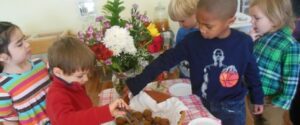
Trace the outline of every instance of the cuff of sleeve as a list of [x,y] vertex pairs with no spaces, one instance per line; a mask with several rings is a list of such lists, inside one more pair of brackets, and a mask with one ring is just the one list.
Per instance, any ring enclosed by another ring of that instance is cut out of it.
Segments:
[[263,98],[261,99],[252,99],[254,98],[250,99],[253,101],[250,101],[254,104],[263,105],[264,103]]
[[262,92],[259,91],[251,93],[250,99],[251,97],[251,102],[254,104],[263,105],[264,103],[264,95],[262,91],[260,91]]
[[6,122],[4,121],[14,122],[18,122],[19,121],[18,117],[7,117],[5,118],[0,118],[0,122]]
[[134,79],[132,78],[128,78],[126,81],[127,86],[129,90],[130,90],[133,95],[137,95],[142,89],[140,89],[138,85],[134,84],[134,80],[133,82]]
[[272,104],[275,106],[279,107],[285,110],[289,110],[289,109],[291,105],[291,101],[289,101],[286,99],[278,97],[274,97],[272,100]]

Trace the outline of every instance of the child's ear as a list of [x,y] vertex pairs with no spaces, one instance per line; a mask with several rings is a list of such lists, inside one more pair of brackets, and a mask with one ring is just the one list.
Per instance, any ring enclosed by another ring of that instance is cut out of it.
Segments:
[[53,69],[53,74],[56,76],[61,77],[59,76],[63,75],[63,70],[59,69],[61,68],[55,67]]
[[235,16],[232,17],[227,20],[227,21],[229,25],[233,24],[235,22],[236,18]]

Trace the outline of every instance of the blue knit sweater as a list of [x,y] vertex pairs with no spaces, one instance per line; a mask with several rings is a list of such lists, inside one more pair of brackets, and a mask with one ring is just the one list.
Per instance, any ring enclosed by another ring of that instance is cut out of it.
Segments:
[[[134,95],[138,94],[147,84],[155,79],[160,72],[168,70],[183,60],[187,60],[190,65],[190,76],[193,94],[195,94],[207,100],[207,101],[215,103],[231,101],[238,101],[243,100],[249,89],[251,96],[251,101],[255,104],[263,104],[263,94],[260,80],[259,78],[257,65],[254,56],[252,55],[253,43],[251,38],[247,35],[234,29],[231,29],[231,33],[227,38],[221,39],[216,38],[214,39],[207,39],[203,38],[199,31],[191,33],[180,43],[174,48],[168,50],[147,66],[141,74],[129,79],[126,81],[129,89]],[[242,82],[244,78],[247,84]]]

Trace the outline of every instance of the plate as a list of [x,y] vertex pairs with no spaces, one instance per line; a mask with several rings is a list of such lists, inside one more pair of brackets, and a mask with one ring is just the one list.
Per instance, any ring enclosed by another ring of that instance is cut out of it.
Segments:
[[220,125],[218,122],[210,118],[198,118],[196,119],[195,119],[188,123],[188,125]]
[[169,93],[173,96],[187,96],[192,94],[191,84],[190,86],[190,84],[182,83],[178,83],[176,84],[175,84],[169,87]]

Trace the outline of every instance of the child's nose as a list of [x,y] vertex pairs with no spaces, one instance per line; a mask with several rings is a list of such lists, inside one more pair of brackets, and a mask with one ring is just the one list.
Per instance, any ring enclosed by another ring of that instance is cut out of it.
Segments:
[[250,22],[253,26],[254,22],[254,19],[252,17]]
[[24,41],[25,47],[28,48],[30,47],[30,43],[28,41]]

